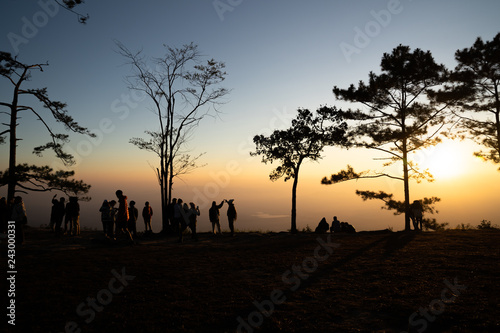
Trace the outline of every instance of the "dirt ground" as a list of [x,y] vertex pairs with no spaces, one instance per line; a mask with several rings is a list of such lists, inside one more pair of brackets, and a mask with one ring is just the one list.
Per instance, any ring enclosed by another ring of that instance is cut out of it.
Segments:
[[[500,230],[452,230],[440,232],[367,232],[351,235],[268,233],[238,233],[235,237],[201,234],[198,243],[188,238],[181,244],[173,237],[151,236],[138,238],[134,245],[122,240],[107,243],[99,232],[86,231],[80,236],[55,238],[51,231],[31,228],[26,231],[26,243],[16,249],[16,267],[15,296],[16,312],[15,327],[6,323],[10,319],[3,314],[2,331],[17,332],[400,332],[500,332]],[[7,246],[4,238],[1,248],[1,269],[7,273]],[[2,283],[2,293],[6,294],[9,288],[8,283]]]

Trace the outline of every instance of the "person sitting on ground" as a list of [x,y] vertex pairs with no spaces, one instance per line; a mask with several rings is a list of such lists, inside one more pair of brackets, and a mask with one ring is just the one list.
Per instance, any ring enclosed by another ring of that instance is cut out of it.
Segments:
[[337,216],[334,216],[333,219],[332,224],[330,228],[330,232],[333,233],[335,232],[336,233],[340,232],[341,228],[340,227],[340,222],[337,218]]
[[346,232],[349,233],[356,233],[356,231],[354,227],[350,224],[346,222]]
[[319,233],[321,234],[326,233],[329,229],[329,225],[327,222],[325,217],[323,217],[319,223],[315,230],[315,233]]

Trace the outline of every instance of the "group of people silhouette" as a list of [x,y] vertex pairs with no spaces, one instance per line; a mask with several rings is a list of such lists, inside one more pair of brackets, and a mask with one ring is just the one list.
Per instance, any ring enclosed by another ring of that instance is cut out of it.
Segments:
[[[53,196],[52,201],[51,218],[50,216],[49,228],[55,231],[56,235],[59,236],[63,231],[63,234],[76,235],[80,235],[80,207],[77,197],[69,197],[68,204],[63,196],[58,201],[56,198],[57,194]],[[64,220],[64,230],[61,230],[62,224]]]
[[197,227],[197,216],[200,216],[199,206],[196,206],[192,201],[188,204],[183,202],[181,198],[174,198],[167,208],[168,212],[169,224],[168,228],[170,232],[174,234],[178,234],[179,242],[183,242],[183,236],[184,232],[188,227],[191,231],[191,238],[196,241],[198,240],[196,225]]
[[[115,239],[118,237],[123,236],[131,240],[137,237],[137,223],[139,216],[139,212],[136,206],[136,202],[132,200],[128,204],[128,197],[124,195],[122,190],[118,190],[114,193],[119,201],[113,200],[104,200],[99,210],[101,214],[101,220],[104,236],[110,239]],[[153,212],[152,208],[148,202],[145,202],[145,205],[142,211],[142,215],[145,226],[145,232],[148,233],[152,232],[151,223]],[[115,206],[118,202],[118,207]]]
[[[127,202],[128,198],[120,189],[115,192],[118,201],[114,200],[104,200],[100,209],[103,233],[107,238],[114,239],[123,236],[132,240],[137,236],[137,222],[140,214],[134,201]],[[52,207],[49,228],[55,231],[56,237],[62,234],[76,236],[80,234],[80,207],[77,197],[69,197],[67,204],[64,196],[56,200],[57,194],[52,199]],[[183,234],[188,227],[191,231],[191,239],[198,241],[197,228],[197,217],[201,215],[199,207],[192,202],[188,204],[181,199],[174,198],[167,208],[168,220],[167,232],[178,235],[179,242],[183,242]],[[27,224],[27,214],[22,197],[18,196],[9,201],[4,197],[0,197],[0,222],[1,232],[7,232],[7,221],[16,221],[16,238],[18,243],[22,244],[24,240],[23,226]],[[212,225],[212,235],[222,234],[220,224],[220,210],[226,202],[227,206],[227,216],[231,237],[235,234],[234,223],[237,218],[237,214],[233,199],[224,199],[218,204],[214,200],[208,212],[209,220]],[[341,222],[334,215],[331,227],[324,216],[316,228],[314,233],[356,233],[355,227],[346,222]],[[422,230],[423,206],[420,201],[416,200],[410,205],[410,214],[415,230]],[[154,211],[147,200],[142,210],[142,217],[144,221],[144,231],[145,235],[153,233],[151,224]]]
[[[327,222],[325,217],[322,218],[315,230],[315,233],[326,233],[329,231],[332,233],[355,233],[356,231],[354,227],[350,224],[346,222],[340,222],[337,218],[337,216],[334,216],[331,226]],[[410,207],[410,217],[413,223],[414,230],[422,230],[423,216],[423,207],[422,202],[418,200],[414,200]]]
[[[117,190],[115,194],[118,200],[104,200],[100,209],[103,232],[106,237],[112,239],[123,236],[132,240],[137,236],[137,223],[139,215],[139,211],[135,206],[135,201],[131,201],[128,205],[128,198],[121,190]],[[197,219],[201,214],[199,207],[192,202],[186,203],[180,198],[173,198],[171,202],[167,207],[168,225],[164,226],[163,232],[171,234],[178,235],[178,241],[183,242],[184,231],[189,228],[191,232],[191,237],[194,241],[198,241],[197,228]],[[223,200],[218,206],[214,200],[209,210],[209,218],[212,225],[212,233],[217,234],[221,234],[220,223],[220,210],[226,201],[228,208],[227,214],[231,235],[234,236],[234,221],[238,218],[234,204],[234,199],[229,200]],[[149,202],[145,202],[142,212],[145,227],[144,234],[152,234],[152,223],[153,210]]]
[[347,222],[340,222],[337,218],[337,216],[334,216],[333,219],[331,226],[327,222],[325,217],[322,218],[315,230],[315,233],[326,233],[329,231],[332,233],[356,233],[355,229],[352,225]]
[[231,236],[234,236],[234,222],[237,218],[237,214],[234,203],[234,199],[227,200],[224,198],[218,206],[214,200],[209,210],[209,219],[212,225],[212,233],[217,235],[217,231],[221,235],[220,220],[220,210],[225,202],[228,204],[227,215],[230,232]]

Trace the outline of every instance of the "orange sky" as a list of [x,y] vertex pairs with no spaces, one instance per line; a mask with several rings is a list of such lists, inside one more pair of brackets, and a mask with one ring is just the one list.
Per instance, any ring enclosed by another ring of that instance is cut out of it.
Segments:
[[[234,198],[240,216],[235,227],[245,230],[285,230],[290,228],[291,182],[269,182],[268,175],[275,166],[262,164],[259,157],[251,158],[247,153],[253,149],[252,136],[288,127],[296,109],[302,107],[314,110],[321,105],[347,106],[336,101],[332,93],[333,86],[345,87],[367,78],[370,71],[379,72],[381,56],[400,44],[431,51],[436,61],[452,69],[456,66],[454,55],[456,50],[471,46],[478,36],[488,41],[500,31],[499,2],[401,1],[396,14],[381,25],[373,14],[387,11],[388,1],[324,1],[313,6],[305,1],[242,2],[221,19],[210,1],[186,2],[165,1],[152,4],[129,2],[119,7],[121,15],[116,16],[116,7],[104,1],[85,2],[84,9],[92,17],[85,26],[79,25],[71,14],[61,10],[23,44],[13,47],[7,36],[11,33],[23,35],[23,18],[32,18],[43,10],[36,1],[23,3],[11,1],[0,22],[3,50],[19,56],[19,60],[29,63],[49,62],[43,73],[35,71],[27,87],[47,87],[51,98],[68,103],[68,112],[81,124],[99,135],[93,140],[73,134],[67,146],[77,157],[76,177],[92,185],[92,202],[82,204],[82,226],[99,227],[98,209],[103,199],[112,199],[117,189],[122,189],[140,208],[147,199],[156,211],[153,223],[154,230],[159,231],[159,188],[150,165],[158,165],[155,155],[141,151],[128,143],[130,137],[144,137],[144,130],[157,130],[157,117],[150,112],[151,104],[145,98],[130,91],[124,78],[132,73],[116,50],[114,41],[118,40],[133,51],[143,49],[146,56],[161,57],[164,53],[163,44],[175,47],[194,41],[206,57],[225,62],[228,76],[223,85],[232,91],[220,108],[220,116],[204,119],[189,145],[193,154],[207,152],[200,161],[209,165],[175,182],[174,195],[201,205],[200,230],[208,230],[207,206],[213,199]],[[400,231],[404,226],[403,217],[381,209],[380,202],[364,202],[355,195],[355,189],[392,192],[397,200],[404,198],[400,181],[384,179],[354,181],[330,186],[320,185],[320,179],[351,164],[356,170],[381,169],[382,162],[371,159],[381,156],[373,151],[327,149],[323,160],[317,163],[305,163],[301,171],[298,192],[297,228],[314,227],[324,215],[330,222],[333,215],[351,223],[360,231],[391,227]],[[448,178],[438,176],[434,183],[411,183],[411,198],[439,196],[437,222],[478,224],[484,218],[500,225],[496,196],[500,189],[500,176],[497,165],[481,162],[472,156],[473,147],[462,142],[453,155],[463,156],[446,170],[459,169],[457,174]],[[50,140],[40,121],[25,112],[20,119],[18,161],[59,166],[51,153],[38,159],[31,154],[32,148]],[[25,195],[31,225],[38,225],[49,221],[51,192],[41,195]],[[418,162],[444,164],[451,156],[439,163],[444,152],[417,155]],[[12,101],[10,81],[1,80],[0,101]],[[0,147],[0,168],[7,168],[8,144]],[[353,54],[345,54],[345,44],[357,49]],[[400,166],[389,171],[401,173]],[[0,195],[5,195],[7,189],[3,186]],[[54,126],[56,131],[64,132],[61,127]],[[366,34],[370,27],[377,29]]]
[[[193,201],[200,206],[202,213],[199,219],[199,230],[209,231],[208,208],[212,200],[234,199],[238,213],[237,228],[241,230],[281,231],[290,229],[291,190],[292,182],[280,180],[272,183],[267,177],[273,166],[260,163],[260,158],[235,154],[230,160],[224,154],[219,159],[213,154],[207,154],[203,161],[209,164],[174,182],[174,195],[188,202]],[[395,200],[403,199],[402,182],[389,179],[367,179],[326,186],[319,183],[321,178],[339,170],[349,163],[357,170],[372,168],[380,170],[381,162],[371,160],[378,155],[374,151],[358,149],[346,150],[331,148],[325,151],[325,158],[317,163],[313,162],[305,163],[301,170],[298,189],[297,224],[299,231],[307,226],[313,229],[323,216],[330,222],[335,214],[342,221],[348,221],[359,230],[377,230],[389,227],[401,231],[404,227],[404,216],[394,216],[391,212],[381,209],[381,202],[375,201],[363,202],[355,193],[355,189],[376,191],[381,190],[395,194]],[[461,223],[477,225],[484,219],[500,223],[496,196],[500,191],[500,175],[495,165],[481,161],[470,154],[476,148],[467,141],[451,145],[458,148],[454,154],[461,163],[449,166],[463,171],[452,177],[437,177],[434,182],[410,183],[411,200],[424,197],[437,196],[443,200],[435,206],[440,213],[433,216],[439,223],[448,222],[452,228]],[[82,204],[82,226],[99,227],[98,209],[103,199],[115,199],[114,192],[121,188],[130,200],[135,200],[138,208],[142,208],[145,201],[150,201],[156,215],[153,221],[153,230],[161,230],[160,221],[159,189],[152,170],[144,158],[150,157],[150,163],[154,162],[153,157],[130,146],[127,154],[108,156],[113,159],[108,162],[97,153],[82,161],[78,168],[76,177],[92,184],[92,202]],[[36,212],[31,220],[36,225],[48,222],[51,194],[31,196],[27,197],[27,209]],[[222,210],[222,227],[227,230],[226,205]],[[139,231],[144,226],[140,218]],[[396,168],[390,170],[398,172]]]

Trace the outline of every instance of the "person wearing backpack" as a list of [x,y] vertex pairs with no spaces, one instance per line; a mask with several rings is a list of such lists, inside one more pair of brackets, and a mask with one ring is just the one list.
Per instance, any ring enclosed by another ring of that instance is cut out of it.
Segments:
[[222,201],[218,206],[215,201],[212,202],[212,206],[209,210],[209,219],[212,224],[212,233],[216,235],[215,227],[217,224],[217,229],[219,234],[221,234],[220,223],[219,218],[220,214],[219,209],[222,208],[223,204],[224,204],[224,200],[222,200]]

